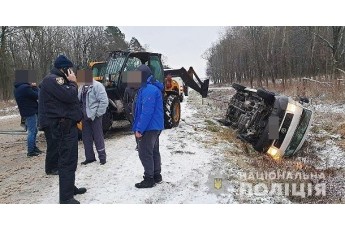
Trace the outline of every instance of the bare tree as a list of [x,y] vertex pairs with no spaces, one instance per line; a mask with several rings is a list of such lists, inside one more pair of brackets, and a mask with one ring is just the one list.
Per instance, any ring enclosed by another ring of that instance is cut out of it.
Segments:
[[344,27],[288,27],[231,27],[227,29],[224,36],[220,37],[219,41],[207,50],[207,75],[213,79],[216,83],[222,83],[246,80],[253,86],[254,79],[260,87],[264,79],[267,86],[270,79],[274,85],[279,78],[284,85],[295,79],[300,79],[305,76],[330,75],[334,77],[338,74],[343,73],[345,68],[345,54]]
[[[128,50],[128,43],[124,40],[125,36],[118,27],[113,26],[105,27],[14,27],[2,26],[0,30],[0,99],[8,99],[13,98],[13,82],[15,69],[35,69],[38,74],[37,79],[39,81],[47,74],[53,66],[53,62],[58,55],[63,54],[69,57],[75,64],[79,68],[87,68],[90,61],[99,61],[106,60],[111,50]],[[136,38],[136,46],[141,47],[140,43]]]

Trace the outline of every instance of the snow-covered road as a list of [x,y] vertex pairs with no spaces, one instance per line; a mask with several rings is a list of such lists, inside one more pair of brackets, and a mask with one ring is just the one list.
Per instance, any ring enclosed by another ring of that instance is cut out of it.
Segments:
[[[162,162],[162,170],[163,182],[150,189],[139,189],[135,188],[134,184],[142,180],[143,172],[143,168],[140,162],[137,151],[135,151],[135,142],[134,137],[129,130],[123,131],[118,135],[106,140],[107,163],[102,166],[97,162],[84,166],[79,164],[76,174],[76,185],[88,188],[87,194],[75,196],[82,203],[95,203],[99,204],[126,203],[218,203],[216,194],[212,190],[212,186],[208,183],[210,172],[212,169],[212,162],[217,158],[215,152],[208,148],[205,148],[204,140],[208,138],[197,128],[205,119],[201,120],[197,113],[188,102],[182,102],[181,122],[179,127],[163,131],[160,138],[160,147]],[[44,192],[40,203],[58,203],[58,181],[56,177],[52,186]],[[84,161],[83,152],[84,150],[80,144],[79,162]]]

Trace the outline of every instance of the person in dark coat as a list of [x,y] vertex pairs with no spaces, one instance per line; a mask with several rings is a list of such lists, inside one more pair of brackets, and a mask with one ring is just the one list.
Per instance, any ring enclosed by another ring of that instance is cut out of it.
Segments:
[[[43,105],[45,118],[42,119],[47,119],[52,135],[52,141],[57,143],[58,153],[59,194],[59,200],[60,204],[79,204],[80,202],[74,199],[74,195],[86,193],[86,188],[77,188],[75,185],[75,172],[77,167],[78,157],[78,135],[77,124],[82,118],[82,113],[78,99],[78,87],[76,81],[76,77],[71,69],[74,64],[66,57],[61,55],[54,61],[54,68],[52,69],[50,74],[45,77],[40,85],[41,86],[39,99]],[[46,121],[39,121],[44,123]]]
[[38,104],[37,99],[38,101],[38,89],[36,83],[22,82],[16,82],[14,86],[15,88],[14,93],[15,99],[17,103],[20,114],[23,119],[25,119],[25,124],[27,128],[28,133],[27,138],[27,157],[38,156],[41,152],[36,145],[36,139],[38,131],[37,128],[37,122]]
[[[46,140],[47,146],[46,150],[45,167],[45,171],[47,175],[58,175],[58,142],[57,142],[53,140],[52,131],[50,128],[50,124],[46,114],[43,102],[45,102],[39,92],[39,97],[40,99],[38,105],[39,130],[44,132],[44,133]],[[38,87],[41,88],[41,85]]]
[[134,131],[138,146],[139,157],[144,169],[144,180],[135,184],[135,187],[140,188],[152,188],[156,183],[160,183],[162,181],[161,170],[161,160],[159,148],[159,137],[164,127],[163,93],[162,95],[163,88],[163,84],[157,81],[152,74],[150,69],[147,65],[142,65],[137,69],[142,72],[142,84],[138,92],[137,99],[135,103],[134,121],[132,130]]

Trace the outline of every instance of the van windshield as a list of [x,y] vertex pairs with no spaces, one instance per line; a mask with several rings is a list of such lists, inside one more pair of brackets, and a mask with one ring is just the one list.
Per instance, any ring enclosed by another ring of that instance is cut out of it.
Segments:
[[302,115],[296,130],[293,137],[292,138],[290,143],[285,152],[285,156],[291,156],[296,150],[303,138],[307,130],[311,117],[312,113],[310,110],[304,109],[303,110]]

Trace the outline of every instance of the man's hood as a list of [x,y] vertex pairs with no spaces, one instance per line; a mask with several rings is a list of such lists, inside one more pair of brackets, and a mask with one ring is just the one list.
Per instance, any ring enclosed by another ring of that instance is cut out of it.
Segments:
[[142,82],[145,83],[146,83],[148,79],[152,74],[151,70],[148,66],[143,64],[144,65],[139,66],[137,70],[142,72]]
[[164,85],[162,83],[155,79],[153,75],[151,75],[147,80],[147,84],[151,84],[155,86],[161,90],[159,91],[163,91],[164,87]]
[[164,87],[162,83],[156,80],[152,74],[152,72],[150,68],[146,65],[143,64],[137,68],[137,70],[142,72],[142,87],[144,87],[146,86],[144,85],[151,84],[155,86],[161,90],[159,91],[163,91]]

